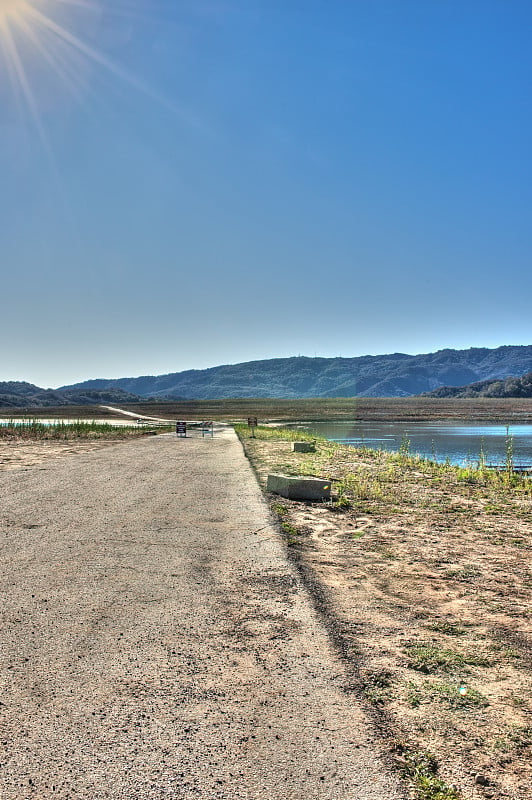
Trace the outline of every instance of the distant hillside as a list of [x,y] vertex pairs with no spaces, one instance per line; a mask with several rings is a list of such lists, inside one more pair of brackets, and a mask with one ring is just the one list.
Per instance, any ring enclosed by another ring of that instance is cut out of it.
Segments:
[[492,398],[532,398],[532,372],[530,372],[520,378],[510,377],[503,380],[488,380],[476,382],[462,387],[455,387],[443,386],[425,395],[427,396],[445,398],[453,397],[460,398],[477,398],[481,397]]
[[90,390],[61,390],[43,389],[27,382],[0,382],[0,407],[23,408],[30,408],[67,405],[92,405],[97,404],[134,402],[144,399],[120,389]]
[[396,354],[347,358],[319,358],[297,357],[247,362],[201,370],[189,370],[165,375],[110,379],[96,379],[54,389],[44,389],[26,382],[0,382],[0,407],[38,407],[68,405],[118,404],[153,399],[189,400],[236,398],[266,398],[397,397],[425,394],[435,397],[529,397],[532,368],[532,345],[460,350],[448,349],[421,355]]
[[297,357],[247,362],[234,365],[225,365],[203,370],[190,370],[163,375],[132,378],[97,379],[62,387],[58,391],[81,390],[85,391],[119,389],[143,397],[182,399],[215,399],[247,397],[278,398],[341,397],[402,397],[430,392],[442,386],[461,386],[479,381],[519,376],[532,370],[532,345],[460,350],[445,349],[434,353],[419,355],[397,354],[348,358],[319,358]]

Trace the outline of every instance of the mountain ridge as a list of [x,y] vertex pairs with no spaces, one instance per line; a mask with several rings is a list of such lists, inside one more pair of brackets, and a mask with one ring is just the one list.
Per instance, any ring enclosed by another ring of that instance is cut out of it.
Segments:
[[443,349],[432,353],[413,355],[398,353],[373,356],[341,357],[333,358],[298,356],[222,365],[201,370],[188,370],[156,376],[141,376],[136,378],[96,379],[62,387],[58,390],[119,388],[132,393],[162,399],[215,399],[247,397],[281,398],[292,399],[310,397],[403,397],[425,393],[446,385],[461,386],[481,380],[496,379],[522,375],[532,370],[532,345],[505,345],[498,348],[470,348],[466,350]]
[[347,397],[405,397],[430,393],[443,387],[461,387],[478,382],[520,377],[532,371],[532,345],[504,345],[497,348],[472,348],[461,350],[447,348],[430,353],[412,355],[401,353],[332,358],[299,356],[244,362],[156,375],[110,379],[96,378],[51,389],[42,389],[26,382],[0,382],[0,406],[28,407],[33,406],[131,402],[153,400],[200,400],[246,398],[283,398],[287,399]]

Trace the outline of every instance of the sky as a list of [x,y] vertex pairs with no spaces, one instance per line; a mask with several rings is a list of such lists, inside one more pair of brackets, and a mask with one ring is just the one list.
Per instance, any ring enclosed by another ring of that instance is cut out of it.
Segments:
[[91,378],[146,375],[292,355],[343,356],[532,343],[530,302],[532,297],[532,51],[529,45],[532,4],[527,0],[107,0],[0,0],[0,380],[23,380],[50,388]]

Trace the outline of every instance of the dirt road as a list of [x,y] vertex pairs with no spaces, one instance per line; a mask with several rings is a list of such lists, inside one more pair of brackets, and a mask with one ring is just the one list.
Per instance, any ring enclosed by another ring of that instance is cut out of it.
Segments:
[[386,800],[403,797],[397,782],[382,763],[368,723],[355,698],[343,690],[346,676],[303,587],[287,561],[285,550],[233,431],[225,428],[212,439],[179,439],[169,435],[142,439],[44,461],[40,466],[0,472],[1,623],[0,686],[0,797],[4,800],[53,798],[144,800],[172,798]]

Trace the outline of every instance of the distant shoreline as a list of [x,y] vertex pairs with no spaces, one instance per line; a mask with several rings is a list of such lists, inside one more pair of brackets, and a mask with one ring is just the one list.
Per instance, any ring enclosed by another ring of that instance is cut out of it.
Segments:
[[[402,398],[329,398],[287,399],[243,398],[212,400],[161,401],[120,404],[124,411],[140,415],[151,415],[170,420],[212,419],[229,422],[247,420],[247,416],[256,416],[263,422],[346,420],[381,421],[458,421],[497,422],[503,424],[532,423],[532,398],[479,398],[471,399],[406,397]],[[83,406],[64,406],[31,408],[5,407],[0,409],[0,415],[4,417],[76,418],[83,419],[102,418],[113,419],[122,418],[118,412],[106,409],[99,405]]]

